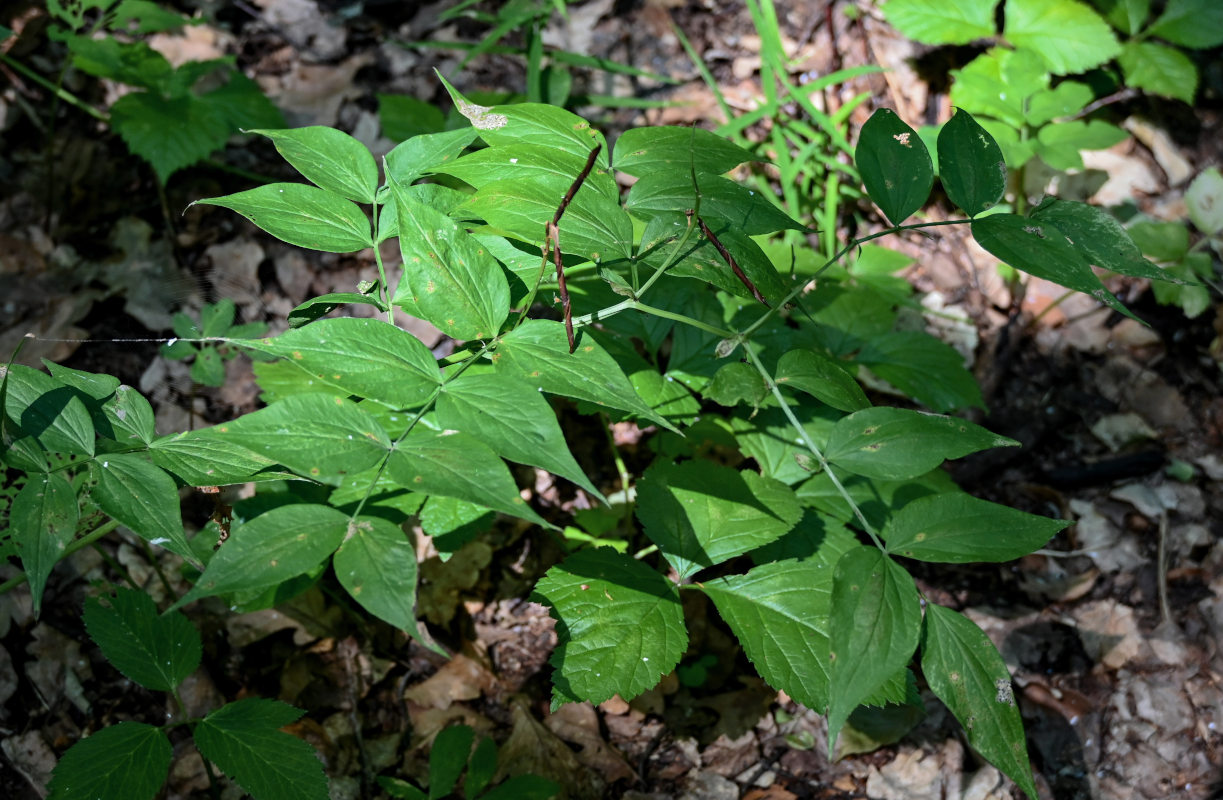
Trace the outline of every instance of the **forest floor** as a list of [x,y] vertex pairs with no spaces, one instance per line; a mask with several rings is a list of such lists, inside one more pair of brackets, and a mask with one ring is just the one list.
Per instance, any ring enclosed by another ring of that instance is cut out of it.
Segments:
[[[918,261],[907,272],[944,336],[970,352],[990,410],[976,420],[1025,446],[955,464],[951,472],[969,492],[1077,521],[1045,550],[1012,564],[933,568],[917,576],[931,598],[965,612],[989,633],[1012,669],[1042,798],[1223,798],[1223,396],[1217,337],[1223,336],[1223,304],[1193,319],[1155,302],[1143,281],[1114,287],[1149,327],[1110,314],[1082,295],[1048,308],[1063,292],[1033,278],[1021,298],[997,277],[996,261],[961,235],[894,241]],[[699,687],[670,678],[638,699],[548,709],[553,624],[544,608],[526,599],[550,552],[532,534],[505,522],[443,564],[423,540],[420,612],[455,657],[447,662],[400,636],[356,624],[332,597],[313,589],[281,608],[234,616],[204,602],[190,612],[205,634],[205,663],[182,690],[187,707],[201,711],[241,696],[277,697],[309,711],[292,730],[321,751],[336,799],[377,796],[369,777],[395,766],[405,778],[424,778],[431,737],[456,720],[494,738],[516,770],[552,777],[574,798],[984,800],[1019,797],[1012,784],[968,749],[954,719],[930,696],[925,719],[899,741],[867,752],[826,753],[824,720],[759,681],[712,609],[687,608],[689,619],[709,617],[698,635],[719,663]],[[107,340],[167,337],[171,311],[230,297],[243,321],[268,321],[274,334],[301,300],[376,277],[372,255],[333,256],[285,246],[222,209],[185,208],[196,199],[248,188],[239,177],[202,167],[181,172],[167,186],[167,221],[147,169],[89,119],[67,110],[52,141],[23,115],[37,88],[12,73],[0,90],[0,354],[30,330],[40,335],[21,355],[117,375],[153,399],[160,433],[227,418],[256,407],[259,390],[244,359],[231,361],[223,388],[196,391],[183,364],[160,357],[158,342],[116,343]],[[335,125],[384,154],[394,144],[379,131],[377,94],[403,94],[442,104],[435,67],[464,91],[520,91],[525,75],[520,56],[487,54],[461,66],[462,53],[404,43],[477,39],[483,27],[438,18],[448,5],[257,0],[223,7],[218,20],[154,42],[172,61],[233,55],[295,125]],[[78,611],[98,579],[114,579],[116,563],[138,582],[156,584],[155,566],[134,540],[115,536],[99,550],[83,549],[53,574],[37,620],[24,587],[0,597],[0,797],[39,798],[58,757],[80,737],[121,719],[165,719],[165,698],[129,683],[103,660],[85,634]],[[550,24],[547,44],[640,67],[677,80],[672,84],[594,74],[578,78],[589,93],[673,101],[662,109],[581,109],[611,132],[643,124],[717,124],[722,113],[671,29],[682,27],[736,110],[749,111],[761,98],[759,40],[744,6],[724,0],[588,0]],[[867,2],[856,20],[844,13],[850,2],[778,2],[780,26],[799,72],[817,75],[866,63],[889,68],[826,91],[823,102],[840,105],[863,91],[873,96],[850,117],[851,135],[875,107],[889,106],[915,125],[947,118],[946,79],[913,71],[929,51],[892,32]],[[1132,202],[1156,219],[1182,219],[1187,180],[1222,159],[1219,85],[1208,85],[1199,109],[1131,101],[1116,110],[1140,134],[1096,158],[1084,181],[1099,203]],[[186,745],[177,751],[166,798],[208,798],[208,777],[197,753]],[[243,138],[224,158],[243,169],[273,174],[274,152]],[[196,495],[184,507],[198,522],[208,518],[209,500]],[[634,466],[634,431],[624,430],[626,459]],[[47,184],[48,153],[56,165],[57,182]],[[431,347],[441,334],[419,331]]]

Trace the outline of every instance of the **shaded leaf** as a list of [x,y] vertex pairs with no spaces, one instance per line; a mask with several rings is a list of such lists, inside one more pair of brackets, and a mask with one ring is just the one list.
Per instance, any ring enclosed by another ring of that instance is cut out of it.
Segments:
[[107,660],[127,678],[150,690],[173,692],[199,665],[202,654],[201,638],[194,626],[179,611],[161,615],[152,599],[146,592],[116,586],[113,595],[91,598],[86,601],[82,617],[89,635],[101,649]]
[[[787,229],[804,230],[803,226],[791,218],[771,201],[755,190],[718,175],[698,172],[696,178],[700,193],[699,214],[708,221],[720,220],[744,235],[759,235]],[[686,171],[652,172],[639,179],[630,190],[625,202],[625,208],[635,215],[647,219],[661,214],[668,217],[697,208],[692,176]]]
[[49,574],[75,536],[79,515],[78,504],[75,489],[61,473],[34,473],[27,476],[27,481],[12,499],[8,512],[9,533],[13,536],[21,558],[22,568],[29,580],[34,613],[40,613],[42,595]]
[[342,543],[334,555],[333,564],[336,577],[353,598],[370,613],[419,640],[423,639],[415,614],[417,586],[417,564],[416,551],[408,537],[400,527],[378,517],[362,517],[350,522]]
[[1024,512],[958,492],[928,496],[910,502],[894,514],[882,533],[891,553],[923,561],[949,563],[998,562],[1013,560],[1042,547],[1057,533],[1069,525],[1069,521],[1051,519]]
[[1175,48],[1153,42],[1126,42],[1118,58],[1127,85],[1154,94],[1192,104],[1196,95],[1199,79],[1197,67],[1186,54]]
[[85,797],[100,800],[152,800],[162,788],[168,774],[173,754],[171,745],[166,735],[160,728],[140,722],[126,721],[102,729],[75,744],[59,759],[48,787],[50,800],[80,800]]
[[198,559],[190,547],[184,534],[177,488],[169,475],[137,454],[110,454],[99,458],[90,465],[96,484],[90,496],[104,512],[120,522],[151,544],[161,546],[197,565]]
[[195,742],[202,755],[215,764],[256,800],[329,800],[328,783],[314,748],[302,740],[278,730],[301,717],[304,712],[279,701],[251,698],[230,703],[211,713],[196,726],[194,734]]
[[1175,44],[1196,49],[1213,47],[1223,44],[1223,7],[1213,0],[1169,0],[1163,12],[1151,25],[1145,34],[1157,36]]
[[1031,214],[1031,219],[1051,224],[1067,238],[1089,264],[1121,274],[1161,281],[1175,281],[1174,277],[1143,257],[1141,251],[1115,217],[1103,210],[1081,202],[1060,200],[1049,196]]
[[805,392],[832,407],[850,413],[870,406],[864,392],[853,377],[837,362],[820,353],[810,350],[793,350],[784,354],[778,361],[775,380],[779,386],[790,386]]
[[92,456],[95,451],[95,432],[88,410],[72,389],[40,371],[18,364],[7,366],[5,409],[9,418],[17,423],[22,433],[31,436],[47,451]]
[[745,162],[758,160],[756,156],[724,138],[702,128],[671,126],[636,127],[624,132],[616,141],[613,161],[615,169],[637,177],[642,177],[659,172],[687,172],[692,169],[702,172],[720,175]]
[[970,216],[974,216],[992,207],[1002,198],[1008,174],[1007,167],[1000,148],[990,135],[965,111],[959,109],[940,131],[937,142],[941,182],[950,199]]

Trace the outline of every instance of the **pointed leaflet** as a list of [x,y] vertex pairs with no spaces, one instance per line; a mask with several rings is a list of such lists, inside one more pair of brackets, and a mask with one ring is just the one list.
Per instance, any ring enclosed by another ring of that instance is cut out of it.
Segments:
[[790,386],[805,392],[828,405],[841,411],[852,412],[871,406],[865,394],[854,378],[835,361],[822,354],[809,350],[793,350],[784,354],[778,361],[775,382],[780,386]]
[[930,193],[933,183],[933,166],[928,150],[916,132],[906,124],[891,109],[881,108],[863,125],[855,154],[855,160],[868,194],[893,225],[900,225],[924,204]]
[[513,461],[538,467],[570,480],[598,499],[603,497],[584,474],[570,453],[552,408],[535,387],[505,374],[475,374],[468,372],[447,383],[438,399],[436,410],[438,421],[444,428],[460,430],[481,439],[499,455]]
[[343,542],[333,557],[333,567],[339,581],[354,599],[370,613],[419,640],[421,636],[415,613],[417,586],[417,562],[415,549],[408,537],[400,527],[380,518],[365,517],[350,521]]
[[174,605],[175,609],[201,598],[230,592],[252,590],[273,586],[313,569],[336,550],[348,530],[348,516],[328,506],[304,503],[276,507],[233,529],[228,539],[215,553],[194,587]]
[[756,156],[724,138],[704,129],[674,126],[658,126],[629,129],[616,140],[613,162],[615,169],[640,178],[661,171],[688,171],[690,167],[702,172],[721,175],[742,163],[759,160]]
[[146,398],[130,386],[120,385],[102,406],[99,414],[93,413],[94,422],[98,433],[125,445],[150,444],[156,438],[155,417],[152,407]]
[[244,216],[257,226],[283,241],[305,248],[327,252],[346,253],[358,251],[372,246],[370,224],[363,211],[355,204],[337,194],[305,184],[289,183],[274,183],[218,198],[202,199],[193,204],[215,205],[231,209]]
[[202,653],[201,637],[194,626],[179,612],[160,615],[151,597],[144,592],[116,586],[113,594],[87,600],[82,617],[89,635],[101,649],[107,660],[127,678],[151,690],[171,692],[199,666]]
[[653,687],[678,664],[688,640],[677,588],[649,566],[609,548],[580,551],[549,571],[537,584],[532,598],[547,603],[556,622],[559,644],[549,661],[555,667],[553,708],[571,701],[587,701],[598,704],[617,694],[626,701]]
[[306,178],[322,189],[360,203],[373,203],[378,186],[378,170],[376,162],[367,147],[348,134],[333,128],[322,126],[310,126],[301,128],[281,130],[254,130],[248,131],[271,139],[279,153]]
[[226,424],[216,426],[200,434],[236,443],[283,465],[299,475],[336,486],[344,476],[376,465],[391,448],[390,439],[375,417],[347,399],[323,394],[305,394],[292,396]]
[[1124,75],[1125,85],[1148,93],[1179,100],[1192,105],[1197,92],[1199,81],[1198,70],[1192,59],[1178,48],[1153,42],[1130,41],[1125,44],[1117,59]]
[[67,545],[74,537],[79,516],[76,493],[71,484],[59,473],[35,473],[28,475],[26,483],[12,500],[9,515],[10,532],[15,540],[21,557],[22,567],[29,580],[35,616],[39,615],[42,596],[46,581],[54,565],[62,556]]
[[1105,288],[1071,238],[1051,224],[1037,219],[1028,219],[1017,215],[1000,213],[974,219],[971,225],[974,238],[985,249],[1012,267],[1071,289],[1089,294],[1126,316],[1135,317],[1114,295]]
[[1223,8],[1213,0],[1169,0],[1164,11],[1152,24],[1147,33],[1188,48],[1207,48],[1223,44]]
[[328,781],[315,751],[309,744],[279,729],[297,720],[305,712],[279,701],[251,698],[230,703],[211,713],[196,726],[193,737],[200,753],[257,800],[328,800]]
[[1087,261],[1091,265],[1129,276],[1176,282],[1175,278],[1142,256],[1141,251],[1115,217],[1103,210],[1084,203],[1048,197],[1030,214],[1032,221],[1051,223],[1064,235]]
[[825,454],[828,460],[860,475],[887,480],[901,480],[918,477],[941,464],[944,460],[958,458],[980,450],[1006,446],[1018,446],[1019,442],[997,435],[966,420],[902,409],[882,407],[863,410],[843,418],[836,423],[829,436]]
[[677,464],[660,462],[648,469],[637,483],[637,514],[647,535],[682,578],[687,579],[706,567],[715,565],[780,538],[798,522],[803,513],[792,491],[782,483],[748,470],[741,472],[702,459]]
[[[451,163],[432,168],[430,172],[451,175],[478,189],[495,182],[506,180],[526,180],[540,183],[555,190],[558,199],[563,196],[584,167],[588,156],[568,153],[544,146],[522,144],[486,148],[469,154]],[[619,203],[619,188],[607,169],[595,167],[591,170],[581,187],[594,190],[612,202]]]
[[84,404],[71,388],[42,372],[19,364],[7,367],[5,411],[10,419],[16,423],[23,433],[34,438],[47,451],[92,456],[95,451],[95,431],[89,414]]
[[974,216],[994,206],[1002,197],[1008,173],[1006,164],[1001,151],[994,139],[965,111],[957,110],[953,117],[940,130],[937,141],[940,180],[949,198],[970,216]]
[[509,311],[509,287],[501,267],[490,254],[451,219],[440,211],[415,199],[399,183],[392,183],[391,187],[398,216],[398,233],[404,268],[403,276],[395,294],[394,303],[410,300],[416,314],[432,323],[449,336],[459,339],[489,339],[497,334]]
[[1002,562],[1021,557],[1046,544],[1052,536],[1069,525],[1069,521],[1046,518],[975,498],[962,492],[929,496],[912,501],[896,512],[882,532],[891,553],[923,561],[947,563]]
[[527,321],[503,337],[492,358],[497,373],[518,376],[536,389],[630,412],[671,430],[675,430],[667,421],[655,413],[642,401],[617,363],[591,336],[579,333],[576,351],[570,354],[563,324],[557,321],[533,319]]
[[101,456],[91,464],[91,472],[97,482],[90,496],[104,512],[120,522],[151,544],[159,545],[181,556],[192,564],[198,564],[199,560],[190,547],[184,535],[177,487],[169,475],[137,454],[111,454]]
[[402,185],[409,185],[433,168],[454,160],[476,137],[477,131],[469,127],[456,130],[414,136],[398,145],[387,154],[384,164],[388,183],[398,183]]
[[159,438],[152,442],[148,452],[154,464],[176,476],[185,483],[194,486],[219,486],[258,480],[279,479],[284,473],[280,471],[268,472],[266,478],[258,474],[277,466],[277,462],[247,449],[238,443],[213,437],[201,432],[184,432]]
[[831,682],[830,703],[828,710],[828,741],[830,752],[841,728],[853,710],[903,669],[909,662],[917,646],[921,627],[921,611],[916,586],[906,571],[874,547],[859,547],[848,552],[837,562],[833,581],[829,657]]
[[383,320],[373,319],[337,318],[324,319],[284,333],[275,338],[242,343],[247,347],[286,359],[328,386],[333,386],[347,393],[374,400],[394,408],[412,408],[424,404],[439,386],[441,376],[435,359],[426,346],[413,335]]
[[452,497],[470,502],[542,525],[549,526],[523,500],[506,465],[494,451],[476,437],[462,432],[440,432],[415,430],[399,443],[387,463],[387,471],[402,487],[425,494]]
[[474,731],[469,725],[452,725],[438,733],[434,740],[429,756],[429,798],[454,797],[453,792],[460,776],[467,765],[471,753],[474,740]]
[[1011,677],[998,651],[979,627],[959,613],[935,604],[927,604],[922,633],[922,671],[931,689],[947,706],[962,724],[969,744],[995,766],[1018,784],[1030,798],[1038,798],[1027,754],[1022,720],[1014,698]]
[[79,800],[84,797],[99,800],[153,800],[161,789],[168,775],[173,753],[171,745],[166,735],[160,728],[140,722],[126,721],[102,729],[73,745],[61,758],[55,768],[50,782],[48,800]]

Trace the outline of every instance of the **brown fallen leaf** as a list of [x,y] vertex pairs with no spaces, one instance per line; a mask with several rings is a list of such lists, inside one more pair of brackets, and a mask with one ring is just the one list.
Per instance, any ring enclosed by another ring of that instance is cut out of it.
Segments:
[[404,694],[406,699],[420,706],[444,709],[456,702],[476,699],[486,692],[491,691],[497,683],[495,676],[483,663],[460,652],[427,679],[407,689]]
[[568,746],[535,718],[523,696],[514,696],[510,701],[513,720],[513,731],[500,749],[498,757],[498,771],[493,781],[498,782],[507,777],[526,774],[532,774],[552,780],[562,786],[561,798],[575,800],[597,800],[602,797],[606,783],[599,774],[586,766]]
[[621,779],[634,780],[636,775],[621,753],[606,742],[600,734],[598,714],[589,703],[569,703],[544,719],[544,723],[552,732],[562,739],[581,748],[577,753],[578,759],[588,767],[597,771],[609,785]]

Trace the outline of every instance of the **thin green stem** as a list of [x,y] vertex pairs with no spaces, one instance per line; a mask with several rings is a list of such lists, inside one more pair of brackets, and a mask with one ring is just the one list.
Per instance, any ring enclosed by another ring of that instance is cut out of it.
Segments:
[[[61,559],[66,557],[85,547],[89,546],[99,539],[116,529],[120,523],[115,520],[110,520],[88,534],[68,544],[65,548]],[[29,581],[27,574],[23,572],[0,585],[0,596]]]
[[380,297],[385,302],[387,309],[387,322],[394,325],[394,310],[391,300],[391,295],[387,281],[385,268],[381,254],[378,240],[379,218],[380,208],[376,200],[372,205],[373,250],[381,284]]
[[85,103],[71,93],[58,86],[9,56],[4,54],[0,54],[0,61],[51,92],[58,98],[81,110],[100,121],[109,123],[110,115]]
[[736,333],[704,322],[688,316],[647,305],[635,300],[628,300],[628,307],[658,317],[683,323],[723,338],[732,338]]

